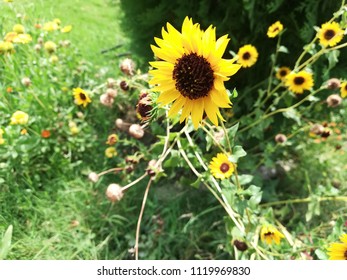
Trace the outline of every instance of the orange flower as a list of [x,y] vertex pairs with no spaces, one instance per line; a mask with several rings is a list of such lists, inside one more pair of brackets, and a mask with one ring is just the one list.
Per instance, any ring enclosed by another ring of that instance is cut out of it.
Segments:
[[13,92],[13,88],[11,87],[7,87],[6,92],[8,93],[12,93]]
[[51,134],[49,130],[42,130],[41,133],[41,137],[44,138],[48,138],[52,135]]

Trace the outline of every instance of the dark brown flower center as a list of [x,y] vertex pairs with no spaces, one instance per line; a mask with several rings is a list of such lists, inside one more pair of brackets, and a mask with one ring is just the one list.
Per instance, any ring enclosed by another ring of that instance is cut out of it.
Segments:
[[243,59],[246,60],[250,59],[251,55],[249,52],[245,52],[242,56]]
[[324,34],[324,38],[327,40],[331,40],[335,35],[335,31],[330,29],[329,29],[327,30],[326,30]]
[[229,171],[230,167],[231,166],[227,163],[222,163],[220,167],[220,171],[223,173],[227,173],[225,172]]
[[281,77],[285,77],[287,75],[287,71],[285,70],[281,70],[279,73]]
[[347,249],[344,253],[345,260],[347,260]]
[[305,79],[303,77],[299,76],[300,77],[295,77],[294,80],[294,84],[297,85],[302,85],[305,81]]
[[263,235],[265,236],[272,236],[274,234],[272,232],[268,232]]
[[82,101],[86,100],[86,95],[84,93],[80,93],[80,95],[79,95],[81,100],[84,100]]
[[185,54],[180,58],[179,58],[175,64],[173,72],[173,78],[175,81],[175,87],[183,96],[193,100],[208,96],[209,91],[212,89],[214,82],[214,72],[211,67],[210,63],[202,56],[200,56],[195,53],[190,53],[189,55]]
[[273,30],[273,32],[275,32],[279,31],[279,28],[277,27],[276,26]]

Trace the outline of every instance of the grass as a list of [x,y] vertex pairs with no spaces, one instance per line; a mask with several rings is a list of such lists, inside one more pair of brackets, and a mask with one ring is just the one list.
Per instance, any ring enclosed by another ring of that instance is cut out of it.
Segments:
[[106,0],[79,0],[71,1],[37,0],[33,1],[25,0],[17,0],[13,2],[14,10],[8,8],[8,5],[1,3],[2,13],[5,22],[10,21],[14,22],[14,17],[18,14],[24,14],[35,19],[49,21],[59,17],[63,26],[72,24],[73,28],[69,37],[71,41],[80,51],[83,58],[99,66],[108,66],[108,62],[116,54],[113,52],[102,56],[101,51],[111,48],[117,45],[127,43],[119,27],[119,17],[121,12],[116,4]]

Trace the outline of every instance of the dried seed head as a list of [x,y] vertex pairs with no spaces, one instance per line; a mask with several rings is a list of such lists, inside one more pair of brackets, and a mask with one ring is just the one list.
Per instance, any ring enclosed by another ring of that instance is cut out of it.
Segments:
[[139,139],[143,137],[144,135],[144,129],[138,124],[132,124],[129,128],[129,134],[133,137],[137,139]]
[[151,104],[152,104],[150,97],[148,94],[149,93],[141,93],[140,96],[139,100],[136,106],[136,112],[138,117],[141,121],[145,121],[149,119],[150,117],[151,112],[153,108]]
[[94,183],[96,183],[99,179],[99,177],[97,173],[93,172],[91,172],[90,174],[89,172],[88,179]]
[[37,52],[39,52],[42,48],[43,47],[39,44],[37,44],[34,46],[34,50]]
[[106,84],[107,88],[113,88],[117,85],[117,81],[116,80],[112,78],[108,78]]
[[341,83],[339,79],[335,78],[332,78],[328,80],[327,83],[327,87],[328,89],[332,89],[332,90],[340,88]]
[[113,184],[115,183],[111,184],[107,187],[106,194],[107,198],[112,202],[116,202],[121,200],[124,194],[123,191],[122,187],[117,184]]
[[135,65],[134,61],[128,58],[125,58],[120,64],[120,69],[123,73],[127,75],[132,76],[135,74],[135,69],[136,65]]
[[236,248],[240,251],[246,251],[248,248],[247,244],[244,242],[243,241],[235,240],[233,243]]
[[342,102],[342,98],[337,94],[333,94],[327,97],[326,101],[328,105],[328,107],[332,107],[333,108],[339,106]]
[[24,86],[29,87],[32,83],[30,79],[31,78],[25,77],[23,78],[22,78],[21,82]]
[[105,106],[108,107],[112,107],[112,106],[114,102],[114,98],[110,96],[105,93],[106,94],[102,94],[100,97],[100,103]]
[[324,127],[320,124],[315,124],[310,128],[310,132],[316,135],[321,135],[324,131]]
[[159,174],[160,169],[156,166],[157,162],[158,161],[153,159],[148,162],[147,170],[146,168],[146,170],[148,175],[151,176],[155,176],[158,172]]
[[124,81],[121,81],[119,85],[122,90],[124,91],[128,91],[129,90],[129,86],[127,82],[123,80]]
[[109,88],[107,89],[105,94],[112,98],[115,98],[117,95],[117,90],[115,89]]
[[287,141],[287,137],[283,134],[277,134],[275,137],[275,141],[278,143],[283,143]]

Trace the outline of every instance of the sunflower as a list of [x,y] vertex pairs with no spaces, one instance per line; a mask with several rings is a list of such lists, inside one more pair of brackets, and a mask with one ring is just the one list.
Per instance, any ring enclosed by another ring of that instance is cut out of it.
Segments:
[[268,28],[267,35],[269,38],[273,38],[277,36],[283,29],[283,26],[280,21],[277,21]]
[[335,22],[331,22],[331,23],[328,22],[323,24],[318,32],[318,37],[320,41],[320,44],[326,47],[329,46],[331,47],[334,46],[342,40],[343,36],[343,31],[340,27],[339,23]]
[[301,71],[297,73],[291,73],[286,76],[286,79],[285,84],[289,89],[290,90],[294,92],[294,93],[301,94],[305,91],[303,90],[309,90],[313,87],[314,83],[312,76],[312,74],[305,71]]
[[291,71],[291,69],[287,67],[280,67],[276,73],[276,78],[278,78],[280,80],[284,81],[286,77]]
[[341,85],[340,89],[340,93],[342,98],[346,98],[347,96],[347,82],[343,82]]
[[342,234],[340,237],[340,241],[343,243],[331,243],[328,249],[329,260],[347,260],[347,234]]
[[79,88],[74,88],[73,90],[73,94],[75,99],[75,103],[78,105],[83,105],[85,108],[91,101],[91,100],[88,95],[83,89]]
[[274,242],[278,245],[280,242],[282,237],[283,239],[284,237],[285,236],[272,225],[263,225],[260,232],[261,240],[269,245],[270,245]]
[[197,129],[205,111],[207,116],[213,124],[218,125],[218,119],[225,121],[220,113],[219,108],[230,108],[231,104],[224,83],[226,81],[240,69],[240,65],[234,64],[234,60],[221,59],[229,40],[225,34],[216,41],[216,30],[212,25],[205,31],[201,30],[199,24],[193,24],[192,19],[186,17],[183,23],[181,32],[177,31],[171,24],[167,23],[167,32],[163,27],[162,32],[163,39],[155,38],[155,41],[158,46],[150,45],[155,55],[161,61],[149,62],[156,69],[149,71],[153,76],[149,84],[156,85],[152,90],[160,92],[157,102],[162,105],[173,103],[168,113],[169,117],[175,117],[182,108],[180,122],[187,121],[190,116],[192,120],[195,128]]
[[233,173],[235,169],[234,164],[230,162],[227,155],[223,153],[218,153],[216,157],[212,158],[211,162],[210,163],[209,168],[213,176],[218,179],[225,179],[230,177]]
[[258,58],[258,54],[257,49],[253,46],[249,44],[240,48],[238,52],[238,63],[240,63],[242,67],[246,68],[249,67],[253,66],[256,62]]

